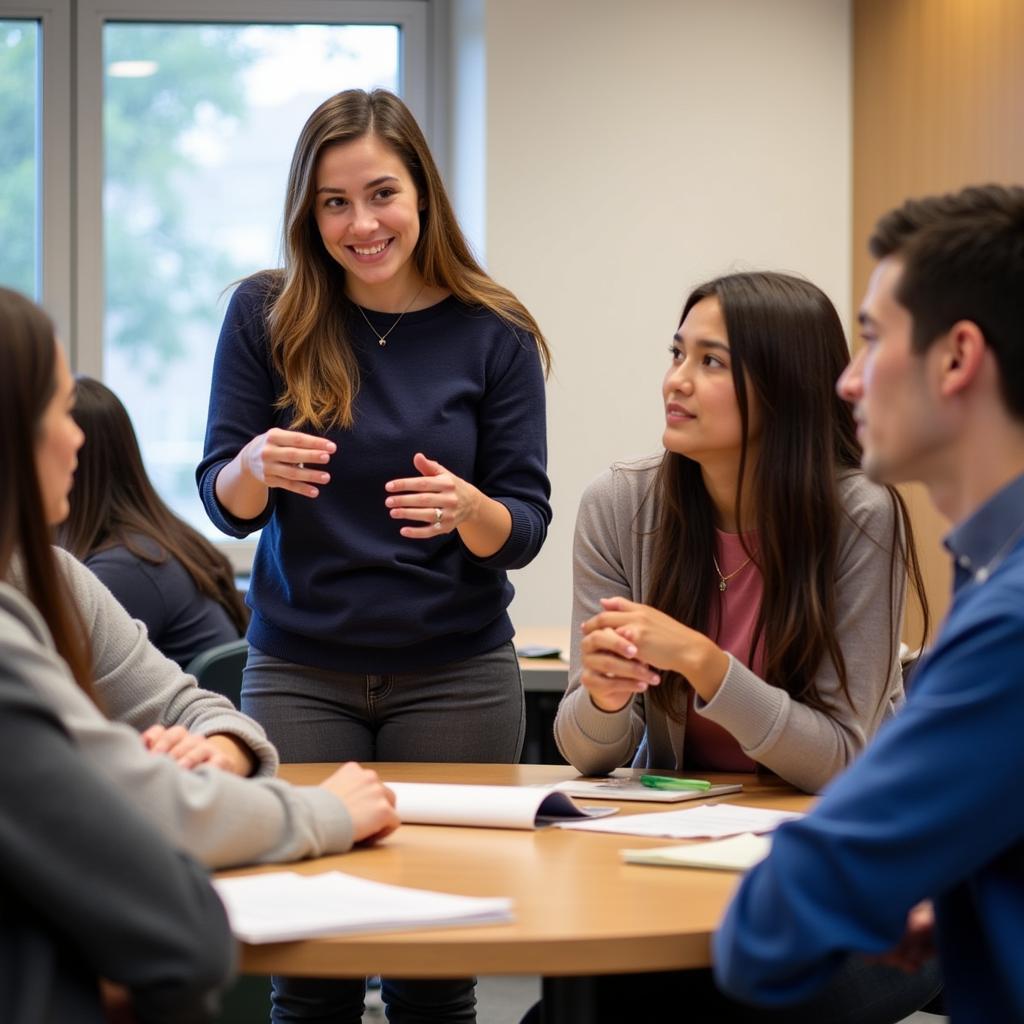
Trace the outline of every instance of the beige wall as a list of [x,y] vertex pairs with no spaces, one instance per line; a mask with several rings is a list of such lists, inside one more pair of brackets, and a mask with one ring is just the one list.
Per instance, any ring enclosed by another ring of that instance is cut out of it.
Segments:
[[[853,292],[855,300],[862,296],[872,264],[865,243],[878,216],[910,196],[932,194],[992,181],[1021,184],[1024,177],[1024,4],[1019,0],[856,0],[854,7],[854,159],[853,208],[854,237]],[[949,526],[934,510],[921,487],[907,488],[934,626],[947,609],[951,568],[939,541]],[[907,641],[918,642],[920,617],[911,609]]]
[[518,594],[511,611],[518,626],[568,622],[571,596],[571,538],[576,509],[584,485],[611,461],[659,449],[662,420],[660,382],[681,303],[690,288],[704,278],[734,269],[783,269],[805,274],[829,292],[845,321],[849,321],[851,151],[850,43],[849,4],[843,0],[488,0],[486,7],[486,256],[492,274],[519,295],[537,317],[554,350],[555,370],[548,392],[550,461],[555,517],[546,547],[530,567],[512,575]]

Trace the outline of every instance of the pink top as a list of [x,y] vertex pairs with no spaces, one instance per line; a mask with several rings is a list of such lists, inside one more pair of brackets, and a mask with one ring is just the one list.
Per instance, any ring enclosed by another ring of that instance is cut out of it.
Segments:
[[[720,593],[721,623],[718,602],[712,602],[708,634],[719,646],[760,676],[763,668],[763,638],[754,654],[753,661],[749,660],[749,647],[763,595],[763,580],[753,561],[741,568],[749,556],[745,552],[739,535],[716,530],[716,558],[724,576],[737,572],[727,583],[725,591]],[[694,691],[688,692],[684,760],[684,767],[715,771],[750,772],[755,771],[756,763],[744,754],[737,740],[724,728],[696,712],[693,706]],[[752,532],[744,536],[748,549],[757,552],[758,533]]]

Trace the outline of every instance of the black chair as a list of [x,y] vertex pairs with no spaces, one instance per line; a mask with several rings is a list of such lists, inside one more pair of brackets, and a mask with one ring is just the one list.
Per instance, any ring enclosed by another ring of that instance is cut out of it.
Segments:
[[200,687],[226,696],[236,707],[240,707],[240,695],[243,671],[246,664],[248,652],[248,642],[243,637],[208,649],[195,657],[186,667],[187,672],[195,676]]

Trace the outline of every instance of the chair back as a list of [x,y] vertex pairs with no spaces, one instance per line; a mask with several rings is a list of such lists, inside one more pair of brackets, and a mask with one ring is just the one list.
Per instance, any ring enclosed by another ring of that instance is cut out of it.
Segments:
[[246,664],[248,652],[248,644],[247,639],[242,638],[209,648],[193,658],[186,668],[187,672],[195,676],[200,687],[220,694],[230,699],[236,708],[240,707],[240,696],[243,670]]

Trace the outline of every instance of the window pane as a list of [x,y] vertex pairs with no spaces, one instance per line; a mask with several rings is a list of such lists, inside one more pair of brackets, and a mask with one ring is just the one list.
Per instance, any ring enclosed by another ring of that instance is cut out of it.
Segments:
[[39,76],[38,48],[39,26],[36,21],[0,20],[0,183],[0,284],[14,288],[34,298],[39,298],[38,191],[39,169],[38,136]]
[[104,30],[105,273],[104,376],[128,407],[140,438],[147,468],[163,498],[181,515],[210,536],[216,535],[198,501],[193,472],[201,456],[214,349],[230,283],[257,270],[279,265],[281,217],[288,166],[300,128],[313,109],[328,96],[347,87],[398,89],[400,38],[395,25],[234,25],[109,23]]

